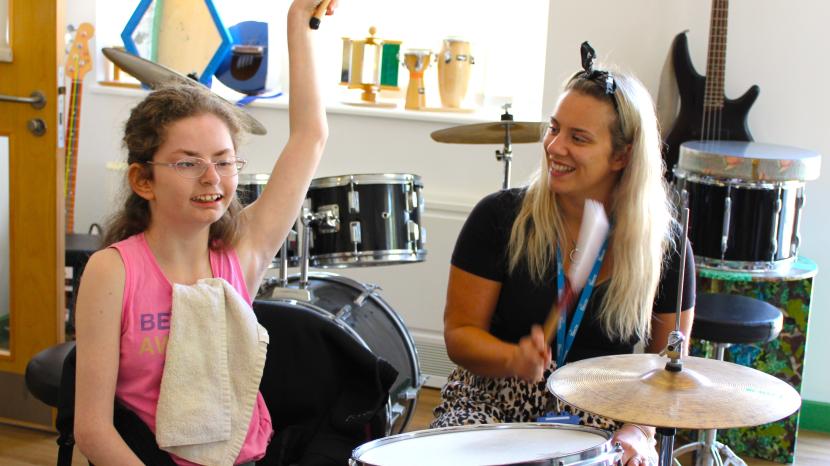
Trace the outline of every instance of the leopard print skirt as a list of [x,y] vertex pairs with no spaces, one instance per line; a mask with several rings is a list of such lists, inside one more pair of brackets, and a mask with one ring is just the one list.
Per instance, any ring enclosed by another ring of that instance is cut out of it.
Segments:
[[[531,383],[514,377],[508,378],[495,378],[478,376],[463,368],[456,366],[441,391],[441,401],[434,411],[435,419],[430,423],[430,428],[497,423],[536,422],[538,418],[550,413],[566,413],[572,416],[578,416],[580,425],[593,427],[608,431],[614,431],[622,427],[623,423],[587,412],[570,405],[552,395],[547,389],[546,382]],[[648,451],[644,452],[647,466],[657,466],[659,460],[655,440],[651,439]],[[545,382],[556,366],[554,361],[544,373]]]
[[[546,387],[546,382],[531,383],[515,377],[505,378],[494,378],[476,375],[460,367],[455,367],[441,391],[441,402],[433,411],[435,418],[429,426],[433,428],[465,425],[499,423],[533,422],[550,412],[559,413],[565,412],[579,417],[581,425],[612,431],[621,427],[622,423],[586,412],[563,402],[551,394]],[[545,382],[555,367],[554,361],[544,374]]]

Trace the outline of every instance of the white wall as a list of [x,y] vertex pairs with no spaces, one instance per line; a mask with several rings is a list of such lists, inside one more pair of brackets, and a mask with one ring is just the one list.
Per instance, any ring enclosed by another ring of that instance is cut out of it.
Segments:
[[[501,165],[494,161],[493,146],[442,145],[430,141],[429,132],[453,125],[481,121],[482,116],[421,118],[365,116],[340,110],[329,112],[331,135],[318,176],[375,172],[407,172],[422,175],[427,199],[428,260],[422,264],[344,271],[345,275],[382,285],[383,295],[414,331],[440,336],[447,267],[454,239],[467,211],[479,197],[500,188]],[[753,84],[761,86],[761,95],[750,114],[750,126],[757,141],[809,148],[825,154],[830,153],[830,141],[822,135],[830,122],[826,109],[830,103],[824,80],[830,73],[826,53],[823,23],[830,15],[830,5],[822,0],[802,0],[796,9],[787,9],[783,3],[772,0],[732,0],[730,10],[726,95],[736,97]],[[521,119],[544,119],[553,106],[562,80],[579,66],[578,44],[589,39],[603,60],[635,72],[656,97],[659,74],[675,33],[689,28],[690,47],[698,70],[704,71],[709,12],[708,2],[647,0],[577,2],[570,0],[552,0],[548,13],[547,56],[523,56],[521,44],[515,44],[517,57],[537,61],[545,72],[541,114],[524,113]],[[110,207],[110,199],[118,178],[104,168],[107,162],[123,158],[119,145],[119,133],[128,109],[140,99],[137,93],[114,93],[98,89],[88,80],[83,103],[76,212],[78,229],[84,229],[91,221],[100,222]],[[822,273],[816,278],[803,395],[806,399],[830,402],[830,374],[821,370],[821,354],[829,354],[830,342],[820,337],[830,330],[830,316],[823,313],[830,301],[830,294],[822,285]],[[266,137],[253,137],[243,152],[251,160],[250,171],[268,171],[287,135],[287,115],[284,109],[258,107],[251,110],[270,130]],[[825,180],[808,183],[809,201],[805,209],[802,226],[803,246],[799,252],[821,264],[829,263],[830,250],[821,247],[823,223],[819,207],[830,200],[830,187]],[[514,184],[527,177],[536,166],[541,152],[537,144],[514,146]],[[68,22],[93,21],[95,10],[94,0],[69,0]]]

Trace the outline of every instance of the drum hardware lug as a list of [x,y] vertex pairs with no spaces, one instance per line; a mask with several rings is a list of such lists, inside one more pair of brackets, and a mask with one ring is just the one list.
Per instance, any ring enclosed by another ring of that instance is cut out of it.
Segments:
[[308,289],[286,288],[274,287],[271,293],[270,299],[275,300],[291,300],[307,302],[312,302],[314,299],[313,293]]
[[727,195],[724,200],[724,212],[722,229],[721,244],[721,259],[724,260],[728,244],[728,239],[730,226],[731,214],[731,186],[727,190]]
[[771,246],[772,248],[770,260],[773,262],[778,251],[778,233],[780,216],[780,212],[782,208],[781,194],[781,190],[779,188],[778,194],[778,198],[775,203],[775,213],[772,224],[771,239]]
[[398,418],[404,413],[405,409],[401,404],[396,403],[392,405],[390,412],[390,417],[389,424],[394,425]]
[[415,222],[410,220],[407,224],[407,232],[409,241],[413,242],[417,242],[420,237],[420,229],[419,225]]
[[405,390],[401,391],[398,395],[398,400],[415,400],[418,395],[419,387],[410,387]]
[[[452,54],[449,49],[448,51],[445,51],[443,59],[444,59],[445,64],[449,64],[452,60]],[[437,55],[436,58],[438,58]]]
[[353,300],[353,304],[358,308],[362,307],[367,297],[371,295],[375,294],[376,290],[382,289],[378,286],[373,284],[364,284],[364,290],[358,297]]
[[353,244],[357,244],[362,243],[362,236],[361,223],[358,221],[350,222],[350,230],[351,240]]
[[803,187],[798,190],[798,194],[796,200],[796,209],[794,221],[794,229],[791,247],[791,256],[795,256],[797,254],[797,250],[800,245],[800,220],[802,209],[806,202],[806,194]]
[[335,314],[335,317],[339,320],[345,321],[351,317],[351,313],[352,307],[350,304],[346,304],[340,308]]
[[407,199],[407,210],[410,211],[414,211],[414,210],[418,209],[419,205],[418,193],[413,191],[408,194]]
[[359,192],[355,191],[353,185],[352,185],[348,195],[348,204],[350,213],[360,213],[360,199]]
[[334,233],[338,232],[340,228],[339,207],[337,204],[331,204],[329,205],[321,206],[313,215],[313,220],[319,221],[320,227],[320,233]]
[[410,212],[418,208],[419,204],[418,193],[416,192],[412,183],[407,183],[405,186],[406,208],[408,212]]

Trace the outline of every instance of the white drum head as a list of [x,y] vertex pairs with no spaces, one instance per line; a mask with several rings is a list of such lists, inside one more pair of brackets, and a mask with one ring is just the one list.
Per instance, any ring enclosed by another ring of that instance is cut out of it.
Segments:
[[451,466],[478,465],[501,465],[534,462],[565,457],[594,449],[598,449],[609,440],[610,434],[594,429],[578,427],[511,424],[476,426],[420,431],[379,440],[363,446],[355,450],[356,459],[363,465],[405,466],[410,465],[446,465]]

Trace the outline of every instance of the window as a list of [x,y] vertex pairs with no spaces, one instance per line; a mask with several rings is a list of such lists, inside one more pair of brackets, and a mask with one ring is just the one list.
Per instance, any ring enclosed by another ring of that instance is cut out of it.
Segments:
[[[342,51],[342,37],[361,39],[367,36],[370,26],[376,26],[378,38],[402,41],[401,51],[411,48],[426,48],[438,53],[445,37],[454,36],[470,41],[474,63],[464,107],[497,107],[506,101],[512,101],[515,113],[527,114],[531,118],[539,118],[543,91],[549,2],[545,0],[484,1],[480,2],[436,0],[409,1],[393,0],[344,0],[333,18],[324,18],[319,30],[320,68],[321,79],[329,101],[358,98],[359,90],[348,91],[339,85]],[[287,59],[285,51],[285,19],[290,0],[213,0],[224,25],[229,27],[242,21],[255,20],[269,23],[270,60],[275,61],[278,79],[269,79],[285,90],[287,83]],[[97,23],[98,46],[121,46],[120,33],[139,2],[111,2],[97,1],[97,17],[108,19]],[[440,106],[436,63],[433,59],[425,74],[427,106]],[[400,67],[399,73],[400,94],[396,102],[402,108],[408,77],[407,69]]]

